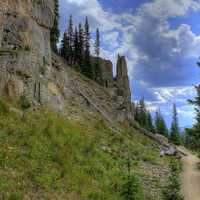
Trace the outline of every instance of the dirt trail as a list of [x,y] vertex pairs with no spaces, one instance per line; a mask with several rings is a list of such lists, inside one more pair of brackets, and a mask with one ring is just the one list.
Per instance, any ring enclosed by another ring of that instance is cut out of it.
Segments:
[[186,154],[187,155],[182,157],[183,163],[183,169],[182,178],[181,176],[183,192],[185,199],[183,200],[200,200],[200,170],[198,170],[197,165],[200,161],[199,159],[183,147],[179,147],[182,152]]

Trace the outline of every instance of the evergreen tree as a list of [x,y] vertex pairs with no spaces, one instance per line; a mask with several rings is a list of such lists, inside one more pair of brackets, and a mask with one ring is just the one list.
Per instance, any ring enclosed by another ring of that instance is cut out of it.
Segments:
[[[189,147],[200,152],[200,85],[199,85],[195,86],[195,87],[197,95],[194,99],[195,100],[189,100],[190,103],[195,106],[196,116],[196,122],[193,127],[192,129],[188,129],[187,131],[187,135],[189,143]],[[200,67],[200,62],[198,64]]]
[[57,44],[59,40],[59,34],[60,34],[58,26],[59,16],[59,4],[58,0],[54,0],[55,4],[54,13],[55,16],[54,20],[54,24],[51,30],[50,35],[51,47],[53,51],[57,53],[58,52],[57,48]]
[[176,106],[174,103],[173,108],[173,119],[171,127],[170,139],[171,141],[172,142],[177,145],[180,145],[181,143],[181,139],[179,130],[178,121],[178,116]]
[[67,32],[65,32],[63,36],[63,38],[61,42],[61,47],[60,52],[62,57],[66,59],[68,62],[69,60],[70,54],[69,41],[69,37]]
[[130,157],[128,157],[127,168],[127,172],[123,179],[123,182],[121,190],[121,194],[125,200],[136,200],[143,199],[143,195],[140,187],[140,183],[138,177],[134,174],[131,171],[131,162]]
[[155,128],[154,126],[152,117],[150,112],[148,111],[147,110],[144,98],[142,98],[136,105],[134,115],[135,120],[144,128],[148,130],[149,131],[154,133],[155,132]]
[[75,27],[74,40],[74,63],[77,64],[78,64],[79,58],[79,36],[77,27]]
[[88,77],[92,79],[94,79],[94,71],[90,61],[90,31],[88,19],[86,16],[85,25],[85,30],[84,34],[85,38],[84,43],[85,44],[84,51],[85,49],[84,56],[84,63],[83,74],[84,74]]
[[96,81],[100,84],[102,84],[102,75],[100,67],[100,57],[99,59],[100,53],[100,36],[99,29],[97,28],[96,32],[96,36],[95,47],[94,45],[95,49],[96,60],[94,72],[95,74],[95,81]]
[[70,15],[68,25],[68,29],[69,45],[69,61],[71,65],[74,63],[74,32],[73,23],[73,19],[72,15]]
[[169,136],[168,130],[164,119],[161,114],[160,110],[158,110],[156,111],[155,124],[155,129],[156,133],[157,133],[164,136],[168,138]]
[[134,118],[139,124],[139,114],[140,108],[139,103],[138,101],[135,107]]
[[142,98],[139,103],[139,121],[140,125],[144,127],[145,128],[147,128],[148,124],[147,117],[147,113],[146,106],[144,98]]
[[84,62],[84,31],[82,27],[81,23],[79,24],[78,37],[79,44],[78,49],[78,63],[81,69],[81,73],[82,71],[82,70]]
[[152,117],[150,112],[148,112],[147,115],[147,128],[150,132],[155,133],[155,127],[154,126]]

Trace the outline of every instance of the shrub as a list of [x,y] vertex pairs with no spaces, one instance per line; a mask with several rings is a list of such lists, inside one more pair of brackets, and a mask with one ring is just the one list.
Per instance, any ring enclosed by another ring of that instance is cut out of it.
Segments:
[[163,199],[166,200],[183,200],[184,198],[181,194],[180,192],[181,188],[181,184],[180,180],[179,175],[182,169],[182,167],[179,161],[177,160],[172,160],[171,163],[171,176],[169,178],[167,186],[163,189]]
[[20,105],[22,110],[26,110],[26,109],[30,108],[31,105],[29,101],[26,97],[26,95],[25,97],[24,95],[20,97]]
[[124,199],[125,200],[142,200],[142,194],[141,192],[139,179],[136,175],[132,174],[131,175],[125,176],[123,185],[122,186],[122,191],[121,193]]
[[76,70],[74,71],[81,72],[81,68],[80,65],[77,64],[72,67]]
[[6,104],[1,100],[0,101],[0,113],[4,113],[8,112],[8,108]]
[[180,194],[181,184],[179,178],[176,174],[172,174],[169,178],[168,186],[163,190],[163,199],[166,200],[182,200],[184,199],[182,195]]
[[15,193],[11,193],[8,198],[8,200],[20,200],[21,198],[19,194]]

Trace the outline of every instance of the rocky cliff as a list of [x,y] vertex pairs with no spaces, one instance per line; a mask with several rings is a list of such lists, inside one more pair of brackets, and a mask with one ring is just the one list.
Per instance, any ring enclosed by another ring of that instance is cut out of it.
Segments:
[[113,77],[113,63],[107,60],[101,59],[101,67],[103,78],[103,87],[91,80],[76,72],[60,57],[51,52],[50,43],[50,31],[53,25],[54,19],[54,0],[5,0],[0,2],[0,91],[0,95],[8,100],[16,102],[20,102],[20,100],[25,98],[34,108],[43,105],[48,106],[57,112],[66,113],[74,108],[76,115],[80,112],[82,108],[86,108],[92,112],[99,112],[114,128],[118,122],[135,127],[145,134],[149,137],[154,139],[167,148],[171,148],[171,146],[161,141],[159,137],[153,135],[140,128],[134,120],[133,113],[133,107],[131,103],[131,95],[128,74],[127,64],[124,56],[118,56],[116,77]]
[[53,25],[54,19],[54,0],[7,0],[0,3],[0,66],[1,70],[0,77],[0,93],[12,100],[19,100],[21,96],[25,96],[33,105],[47,104],[54,108],[56,111],[65,112],[65,108],[70,105],[72,101],[78,105],[82,104],[91,107],[112,121],[117,119],[122,122],[131,118],[131,96],[128,78],[127,65],[124,57],[119,57],[117,67],[117,77],[113,78],[113,66],[111,62],[107,60],[101,59],[101,66],[104,85],[106,87],[101,87],[95,83],[87,79],[69,68],[63,59],[56,55],[52,55],[50,47],[50,30]]
[[[115,185],[115,180],[120,183],[123,174],[119,174],[122,168],[126,168],[123,163],[126,163],[129,152],[138,169],[138,175],[145,171],[141,176],[146,199],[159,199],[161,192],[157,184],[163,185],[168,174],[164,167],[168,169],[165,162],[159,157],[160,145],[145,137],[141,132],[163,145],[155,135],[151,135],[140,127],[135,126],[132,112],[130,87],[128,78],[127,65],[125,57],[118,56],[116,77],[113,77],[113,67],[111,62],[102,59],[101,66],[103,77],[104,87],[87,78],[69,67],[65,60],[50,51],[50,32],[54,19],[54,0],[0,0],[0,96],[14,102],[20,102],[21,97],[26,98],[36,110],[32,113],[31,109],[27,111],[26,117],[17,109],[6,108],[7,114],[1,114],[0,127],[2,136],[0,141],[1,153],[1,163],[0,174],[2,178],[0,186],[0,199],[45,199],[89,199],[93,198],[110,199],[120,199],[120,193],[116,194],[116,189],[109,186]],[[51,107],[57,114],[37,109],[42,105]],[[139,130],[139,134],[133,129],[120,126],[118,122],[135,127]],[[65,114],[64,117],[56,115],[59,113]],[[158,167],[157,162],[162,163]],[[109,195],[104,198],[105,194]]]
[[54,16],[54,0],[5,0],[0,2],[0,66],[1,70],[0,77],[0,90],[3,95],[6,91],[10,98],[15,99],[22,95],[26,95],[30,98],[34,98],[40,101],[40,97],[41,83],[44,76],[48,77],[48,74],[51,70],[50,30],[53,24]]

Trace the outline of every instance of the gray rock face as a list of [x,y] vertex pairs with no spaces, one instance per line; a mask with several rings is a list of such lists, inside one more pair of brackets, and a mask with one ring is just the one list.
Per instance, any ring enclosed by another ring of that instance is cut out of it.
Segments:
[[131,98],[130,83],[129,85],[128,71],[127,64],[126,60],[124,56],[118,56],[117,66],[116,85],[116,91],[117,101],[119,105],[118,109],[120,110],[118,118],[122,121],[127,119],[128,120],[132,120],[133,118],[132,107]]
[[[53,25],[54,19],[54,0],[5,0],[0,2],[0,90],[0,94],[5,94],[14,100],[19,100],[23,94],[35,105],[40,104],[47,104],[54,108],[56,111],[63,112],[66,106],[72,102],[81,105],[83,101],[87,107],[88,102],[108,119],[123,122],[129,120],[133,116],[131,112],[131,95],[128,76],[127,65],[125,57],[118,57],[117,70],[117,75],[115,79],[113,77],[113,66],[111,62],[107,60],[101,59],[101,67],[105,88],[95,85],[92,81],[89,86],[87,82],[82,81],[75,75],[66,69],[67,65],[62,59],[52,54],[50,47],[50,29]],[[76,81],[76,87],[74,83]]]
[[113,65],[111,61],[107,60],[101,60],[101,68],[103,80],[103,85],[107,88],[113,87]]
[[[54,0],[4,0],[0,2],[0,70],[1,68],[0,77],[0,93],[2,94],[6,92],[5,89],[8,88],[10,81],[15,81],[15,87],[23,88],[23,93],[24,93],[32,98],[34,97],[34,87],[41,82],[40,77],[40,73],[51,68],[51,60],[50,37],[50,28],[52,27],[54,18]],[[12,95],[10,89],[8,95]],[[17,85],[19,82],[20,86]],[[18,94],[21,95],[21,92]]]

